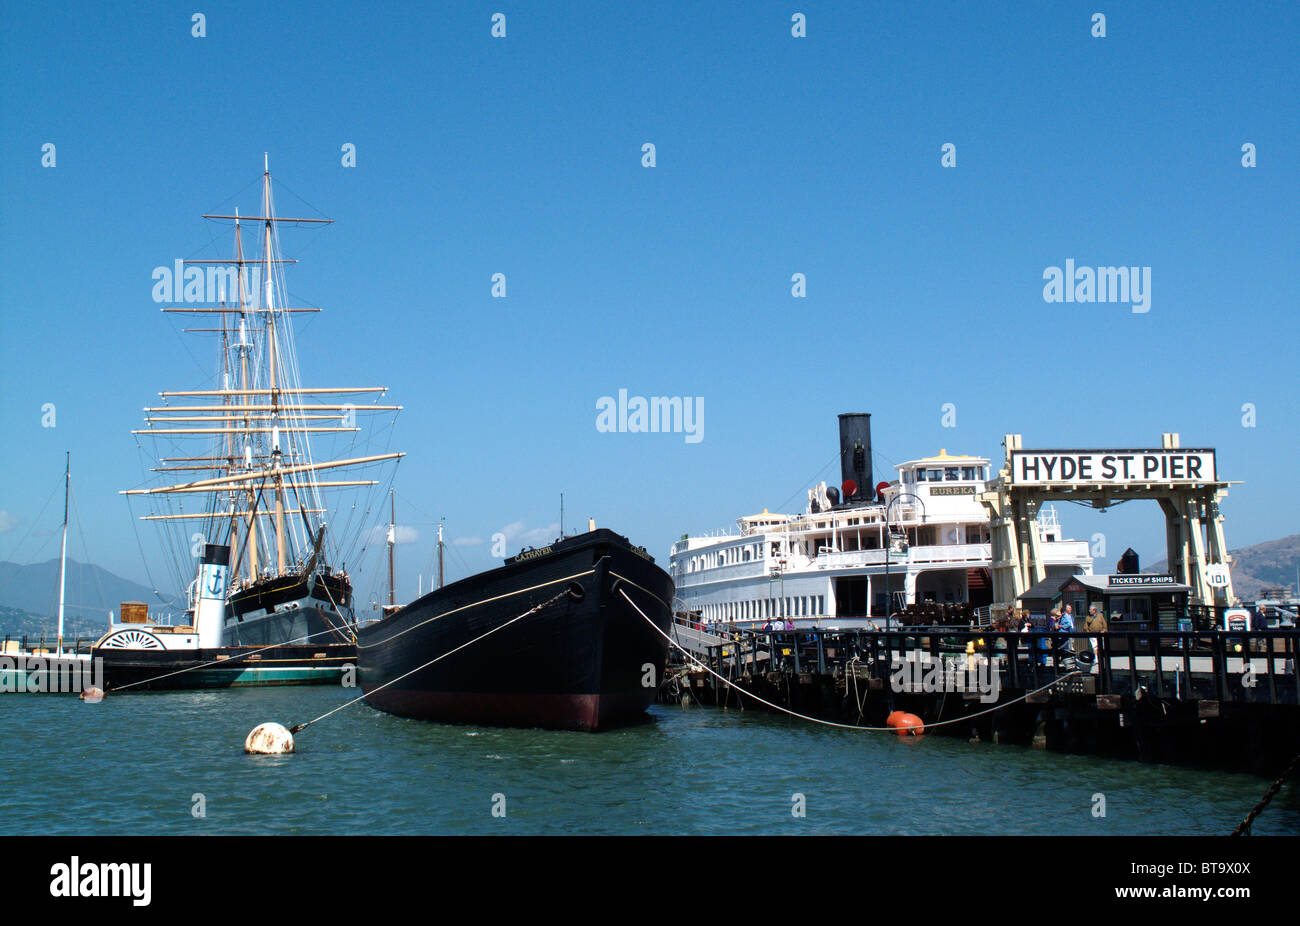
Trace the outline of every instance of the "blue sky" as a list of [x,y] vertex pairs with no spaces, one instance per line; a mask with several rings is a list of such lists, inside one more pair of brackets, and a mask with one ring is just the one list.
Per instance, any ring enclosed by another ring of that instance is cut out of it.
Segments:
[[[0,499],[0,558],[27,561],[57,555],[57,503],[38,519],[70,448],[89,557],[121,575],[149,582],[121,489],[140,481],[133,429],[156,391],[206,385],[210,351],[151,303],[152,269],[180,257],[227,255],[228,230],[198,217],[218,207],[254,210],[263,152],[269,152],[280,212],[332,217],[329,229],[283,232],[291,294],[327,311],[299,330],[304,380],[386,384],[402,406],[392,443],[407,452],[395,480],[420,539],[400,548],[403,585],[429,564],[433,516],[446,516],[449,538],[488,538],[508,525],[545,534],[564,494],[571,525],[593,516],[665,559],[679,534],[721,528],[762,507],[794,509],[837,448],[836,413],[872,411],[878,467],[946,449],[1000,458],[1003,433],[1023,433],[1026,447],[1157,447],[1161,431],[1180,431],[1184,446],[1216,446],[1222,476],[1238,481],[1224,508],[1232,547],[1292,534],[1300,523],[1296,386],[1299,6],[1277,4],[933,3],[485,4],[391,5],[206,3],[6,6],[0,151],[4,492]],[[1152,267],[1152,308],[1043,301],[1043,270],[1065,263]],[[598,433],[596,400],[618,392],[704,398],[704,436]],[[1153,502],[1102,513],[1062,510],[1068,535],[1108,534],[1108,561],[1131,544],[1150,562],[1163,556],[1163,523]],[[457,546],[452,576],[493,565],[485,544]],[[791,37],[792,12],[807,14],[807,38]],[[508,298],[492,299],[490,278],[506,273]],[[190,36],[194,8],[206,15],[206,37]],[[507,14],[505,39],[489,35],[495,11]],[[1106,38],[1090,36],[1094,11],[1106,13]],[[807,275],[807,298],[791,297],[793,273]],[[45,402],[57,406],[56,428],[40,427]],[[957,167],[940,166],[943,144],[956,145]],[[1257,167],[1241,166],[1243,143],[1256,145]],[[957,427],[941,426],[944,403],[956,405]],[[355,144],[357,167],[341,166],[343,144]],[[56,145],[56,167],[40,165],[45,143]],[[656,166],[642,167],[644,142],[656,145]],[[1255,405],[1256,426],[1242,427],[1244,404]]]

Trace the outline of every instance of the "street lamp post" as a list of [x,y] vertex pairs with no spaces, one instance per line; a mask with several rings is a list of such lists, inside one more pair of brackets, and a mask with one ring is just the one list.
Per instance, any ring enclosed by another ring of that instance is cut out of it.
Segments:
[[885,559],[886,631],[892,629],[891,619],[892,613],[892,607],[890,583],[890,549],[892,545],[892,533],[889,527],[889,514],[894,504],[904,497],[913,499],[920,505],[922,513],[922,524],[926,519],[924,501],[916,494],[903,492],[894,496],[886,506],[884,524],[886,536],[885,551]]

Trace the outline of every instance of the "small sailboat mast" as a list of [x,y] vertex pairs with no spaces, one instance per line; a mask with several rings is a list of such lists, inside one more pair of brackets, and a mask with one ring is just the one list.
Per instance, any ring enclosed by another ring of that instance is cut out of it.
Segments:
[[56,654],[61,657],[63,650],[65,603],[66,555],[70,485],[70,452],[68,450],[65,461],[65,508],[62,531],[62,542],[60,566],[57,637]]
[[443,523],[440,519],[438,526],[438,574],[437,587],[441,589],[444,585],[444,554]]
[[396,606],[395,595],[395,558],[394,554],[396,542],[395,504],[395,490],[390,490],[390,522],[387,536],[389,580],[389,607]]

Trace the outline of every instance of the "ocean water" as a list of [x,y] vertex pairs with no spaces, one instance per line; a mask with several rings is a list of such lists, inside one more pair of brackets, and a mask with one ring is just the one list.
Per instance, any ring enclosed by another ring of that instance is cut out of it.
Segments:
[[[757,711],[655,706],[645,724],[599,734],[439,725],[396,718],[357,703],[297,734],[298,753],[285,757],[248,756],[241,751],[245,736],[258,722],[275,721],[288,725],[311,719],[355,696],[356,691],[316,687],[115,695],[96,705],[56,695],[0,695],[0,834],[965,834],[1227,834],[1258,801],[1270,782],[1259,777],[1077,756],[935,736],[915,740],[822,727]],[[1255,824],[1256,834],[1300,834],[1300,788],[1288,784]],[[1095,795],[1104,795],[1106,816],[1094,816]]]

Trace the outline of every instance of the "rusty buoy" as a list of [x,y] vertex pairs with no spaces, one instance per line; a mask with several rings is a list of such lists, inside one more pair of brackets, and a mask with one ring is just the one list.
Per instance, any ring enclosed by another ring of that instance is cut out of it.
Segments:
[[292,753],[296,750],[293,737],[289,730],[278,723],[269,722],[258,725],[247,736],[244,746],[245,753],[271,755]]
[[102,701],[104,697],[104,692],[99,688],[92,685],[82,690],[79,696],[80,700],[89,703],[98,703]]

